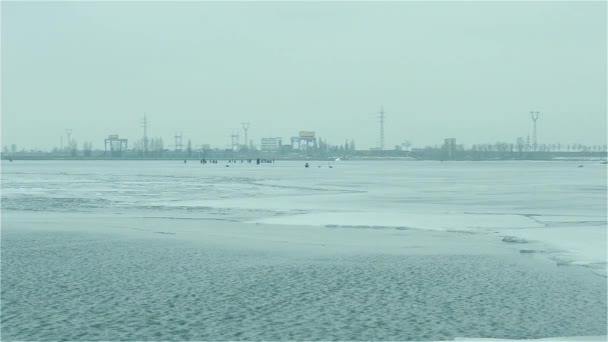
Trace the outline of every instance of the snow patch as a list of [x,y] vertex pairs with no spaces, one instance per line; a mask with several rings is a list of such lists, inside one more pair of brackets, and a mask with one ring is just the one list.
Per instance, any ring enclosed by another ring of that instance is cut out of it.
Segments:
[[485,338],[464,338],[458,337],[453,340],[455,341],[469,341],[473,342],[482,341],[569,341],[573,342],[577,341],[607,341],[607,336],[573,336],[571,337],[556,337],[536,339],[507,339]]
[[440,230],[444,231],[451,230],[481,230],[503,228],[539,228],[543,225],[522,215],[503,215],[499,217],[495,215],[452,213],[410,213],[388,212],[335,212],[333,213],[314,213],[299,215],[266,218],[254,221],[259,223],[333,227],[331,228],[384,228]]

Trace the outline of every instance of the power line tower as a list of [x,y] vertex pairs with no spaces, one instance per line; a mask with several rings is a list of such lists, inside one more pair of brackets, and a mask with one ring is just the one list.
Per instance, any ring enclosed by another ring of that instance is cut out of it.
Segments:
[[178,133],[175,133],[174,137],[175,141],[175,152],[179,152],[182,151],[183,147],[182,140],[182,135],[181,131],[178,135]]
[[248,143],[248,130],[250,126],[250,123],[248,122],[245,122],[241,123],[241,124],[245,134],[244,137],[244,143],[246,147],[248,148],[248,146],[246,146]]
[[70,147],[70,143],[71,139],[72,129],[65,129],[65,130],[67,137],[67,146],[69,150]]
[[378,118],[380,123],[380,144],[379,148],[380,150],[384,150],[384,129],[385,113],[383,109],[383,106],[381,106],[381,110],[380,110]]
[[537,121],[539,117],[539,111],[530,111],[532,122],[533,120],[533,149],[536,153],[538,145],[537,136]]
[[239,146],[239,134],[238,132],[236,133],[232,133],[231,136],[231,148],[234,152],[234,150],[238,150]]
[[145,112],[144,115],[144,116],[141,122],[142,123],[143,131],[143,144],[144,154],[147,154],[148,149],[148,145],[147,130],[148,122],[147,117]]

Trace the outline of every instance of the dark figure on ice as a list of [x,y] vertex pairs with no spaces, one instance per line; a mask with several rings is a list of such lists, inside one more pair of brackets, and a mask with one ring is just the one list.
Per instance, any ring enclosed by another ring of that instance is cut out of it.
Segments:
[[188,163],[187,162],[187,160],[184,160],[184,164]]
[[307,162],[305,165],[305,168],[309,168],[309,164]]

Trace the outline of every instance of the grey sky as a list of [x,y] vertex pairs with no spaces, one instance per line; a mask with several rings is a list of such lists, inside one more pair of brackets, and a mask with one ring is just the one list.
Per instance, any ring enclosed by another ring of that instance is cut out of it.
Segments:
[[250,136],[258,144],[260,137],[296,135],[299,130],[313,130],[334,144],[353,138],[360,149],[378,145],[377,111],[382,103],[387,111],[386,144],[389,148],[407,138],[416,146],[435,145],[448,136],[468,145],[481,142],[512,141],[531,132],[528,110],[540,110],[539,143],[548,142],[602,144],[606,142],[606,40],[606,1],[597,2],[289,2],[183,2],[71,2],[17,3],[3,1],[1,5],[2,119],[2,143],[38,148],[58,146],[65,128],[73,128],[73,136],[79,143],[90,140],[100,149],[104,137],[115,132],[133,141],[141,137],[140,119],[146,111],[150,120],[149,136],[162,136],[169,145],[174,132],[181,132],[195,144],[208,143],[222,147],[228,144],[230,132],[238,130],[242,121],[251,121]]

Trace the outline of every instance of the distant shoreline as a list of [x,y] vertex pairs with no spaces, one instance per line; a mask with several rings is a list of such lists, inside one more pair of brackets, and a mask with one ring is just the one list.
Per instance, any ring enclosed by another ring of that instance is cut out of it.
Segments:
[[27,151],[4,152],[0,154],[2,159],[25,160],[182,160],[200,161],[204,159],[222,161],[235,160],[240,163],[240,160],[256,162],[257,159],[263,160],[288,161],[332,161],[336,160],[367,161],[478,161],[511,161],[516,160],[541,161],[587,161],[592,160],[603,161],[607,160],[608,152],[604,151],[542,151],[478,150],[466,150],[448,151],[440,149],[417,149],[410,151],[396,150],[370,151],[364,150],[342,151],[316,151],[284,152],[258,151],[222,151],[218,150],[198,151],[153,151],[146,154],[132,151],[124,151],[120,153],[114,153],[96,150],[92,151],[53,152]]
[[[447,160],[435,159],[422,159],[399,157],[367,157],[341,158],[337,160],[333,158],[325,158],[313,157],[307,158],[303,157],[293,158],[260,158],[261,160],[288,161],[318,161],[322,162],[341,161],[347,162],[350,161],[391,161],[414,162],[425,161],[448,162],[494,162],[499,161],[503,162],[508,161],[536,161],[571,162],[575,161],[582,162],[586,161],[607,162],[607,156],[602,157],[564,157],[541,159],[481,159],[477,160],[469,159]],[[174,157],[164,158],[107,158],[92,157],[88,158],[80,157],[42,157],[19,156],[11,158],[14,161],[48,161],[52,160],[63,161],[179,161],[200,162],[201,158],[178,158]],[[234,159],[238,165],[242,159],[244,163],[250,164],[247,161],[251,159],[251,163],[255,163],[258,158],[203,158],[207,160],[216,160],[222,162],[227,162]],[[2,158],[2,160],[9,161],[9,158]]]

